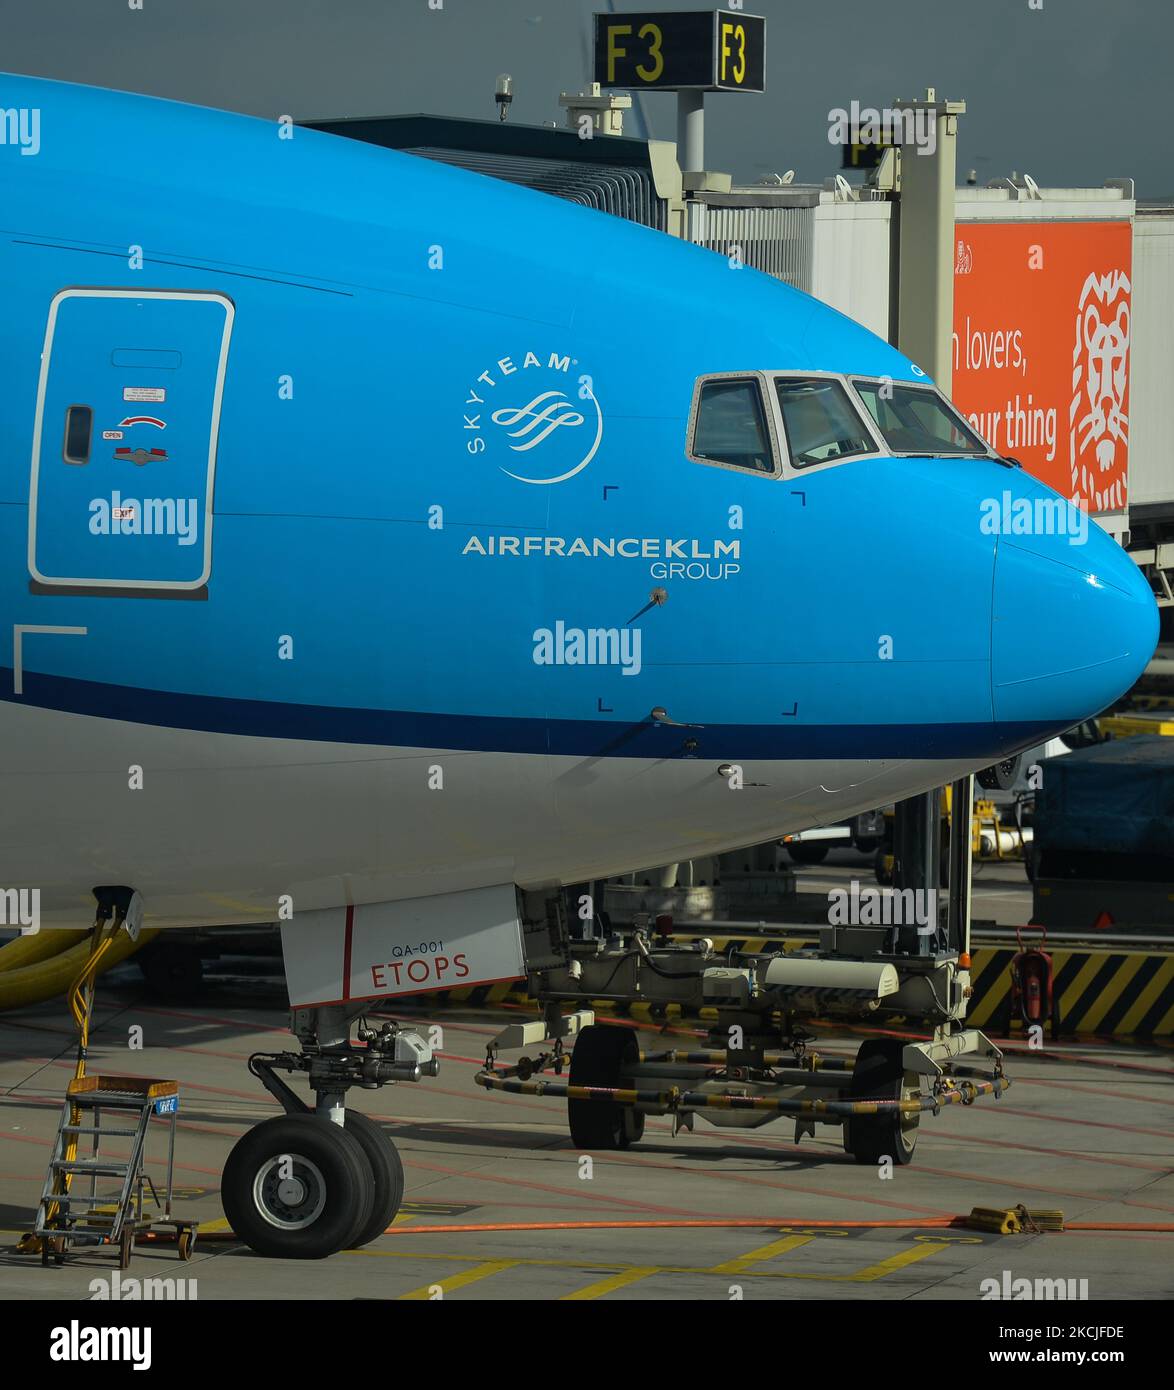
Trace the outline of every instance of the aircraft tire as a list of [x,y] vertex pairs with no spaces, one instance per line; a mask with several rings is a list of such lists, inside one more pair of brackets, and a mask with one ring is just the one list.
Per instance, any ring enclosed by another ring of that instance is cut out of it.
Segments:
[[[634,1034],[626,1028],[593,1025],[580,1032],[571,1054],[568,1083],[573,1086],[617,1087],[619,1083],[623,1065],[638,1059],[638,1046]],[[572,1142],[581,1149],[594,1150],[619,1149],[638,1141],[643,1132],[643,1114],[626,1120],[628,1108],[613,1102],[568,1099],[568,1119]]]
[[232,1149],[224,1169],[221,1189],[222,1203],[231,1228],[256,1253],[274,1258],[319,1259],[350,1247],[370,1220],[374,1194],[374,1177],[360,1142],[342,1127],[316,1115],[307,1113],[274,1117],[249,1130]]
[[817,841],[812,842],[797,842],[786,846],[790,858],[795,862],[802,865],[816,865],[821,863],[827,858],[829,845]]
[[361,1112],[347,1108],[345,1131],[357,1140],[372,1171],[374,1186],[373,1201],[370,1216],[351,1243],[355,1249],[364,1246],[387,1230],[401,1206],[404,1192],[404,1172],[399,1154],[387,1133],[373,1120]]
[[[895,1100],[912,1098],[919,1090],[916,1076],[907,1076],[902,1069],[902,1041],[890,1039],[867,1039],[860,1047],[850,1082],[849,1100]],[[896,1166],[911,1163],[916,1144],[919,1116],[910,1119],[895,1113],[891,1115],[854,1116],[844,1125],[844,1148],[860,1163],[876,1164],[888,1156]]]

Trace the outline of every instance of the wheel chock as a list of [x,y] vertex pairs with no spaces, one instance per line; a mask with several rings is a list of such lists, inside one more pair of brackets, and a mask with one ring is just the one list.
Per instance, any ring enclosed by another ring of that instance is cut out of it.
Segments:
[[1003,1209],[975,1207],[968,1216],[964,1217],[961,1224],[969,1228],[1000,1234],[1038,1233],[1064,1231],[1064,1220],[1062,1210],[1044,1210],[1030,1211],[1023,1204],[1013,1208]]

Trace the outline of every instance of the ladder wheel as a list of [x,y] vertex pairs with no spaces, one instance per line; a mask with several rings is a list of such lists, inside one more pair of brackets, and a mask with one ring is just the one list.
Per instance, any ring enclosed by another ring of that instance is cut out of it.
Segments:
[[274,1117],[248,1131],[232,1149],[224,1169],[221,1192],[223,1208],[234,1233],[258,1254],[278,1258],[319,1259],[350,1247],[370,1219],[374,1192],[373,1174],[360,1143],[342,1127],[310,1113]]
[[196,1231],[186,1228],[179,1231],[177,1238],[177,1248],[179,1259],[183,1261],[190,1261],[193,1257],[196,1240]]
[[[916,1098],[921,1090],[916,1074],[903,1072],[902,1059],[903,1043],[892,1039],[868,1039],[860,1046],[850,1083],[849,1100],[896,1100]],[[860,1163],[876,1164],[888,1157],[896,1165],[908,1164],[912,1159],[916,1144],[919,1115],[908,1117],[894,1113],[871,1116],[853,1116],[845,1124],[844,1147]]]
[[388,1135],[378,1124],[361,1112],[348,1108],[346,1112],[345,1132],[356,1139],[372,1172],[374,1190],[371,1214],[351,1243],[356,1248],[364,1246],[387,1230],[401,1206],[404,1192],[404,1172],[398,1152]]
[[[592,1025],[581,1031],[571,1054],[568,1083],[574,1086],[618,1087],[624,1065],[638,1061],[638,1046],[634,1034],[626,1028]],[[643,1114],[636,1120],[625,1121],[629,1108],[614,1102],[568,1099],[568,1121],[572,1140],[579,1148],[601,1150],[622,1148],[638,1141],[643,1132]]]
[[133,1224],[129,1222],[124,1225],[120,1234],[119,1247],[119,1269],[124,1270],[129,1267],[133,1250],[133,1245],[135,1232]]

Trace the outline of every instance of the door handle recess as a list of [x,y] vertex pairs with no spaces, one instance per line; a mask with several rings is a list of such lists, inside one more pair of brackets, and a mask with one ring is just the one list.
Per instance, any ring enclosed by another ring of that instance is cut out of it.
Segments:
[[63,458],[65,463],[73,465],[84,465],[89,463],[92,437],[93,409],[87,405],[72,405],[66,410],[63,449]]

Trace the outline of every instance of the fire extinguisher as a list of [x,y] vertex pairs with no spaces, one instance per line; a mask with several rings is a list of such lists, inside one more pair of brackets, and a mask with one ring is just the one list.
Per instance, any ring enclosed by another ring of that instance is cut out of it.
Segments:
[[1052,1040],[1058,1039],[1060,1024],[1058,1002],[1054,987],[1054,971],[1052,955],[1046,949],[1046,926],[1032,923],[1026,929],[1038,928],[1042,934],[1039,946],[1024,946],[1021,929],[1016,927],[1018,950],[1010,964],[1011,988],[1009,1006],[1010,1019],[1018,1018],[1025,1029],[1050,1023]]

